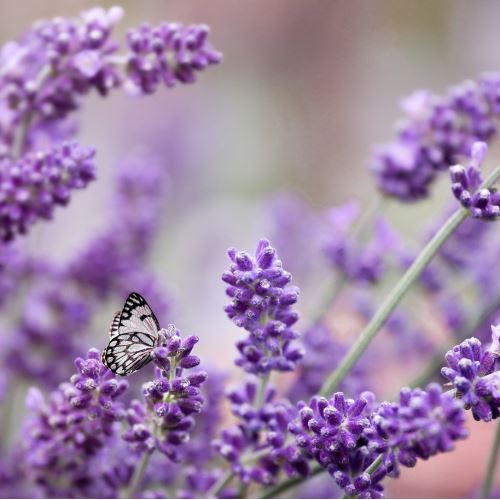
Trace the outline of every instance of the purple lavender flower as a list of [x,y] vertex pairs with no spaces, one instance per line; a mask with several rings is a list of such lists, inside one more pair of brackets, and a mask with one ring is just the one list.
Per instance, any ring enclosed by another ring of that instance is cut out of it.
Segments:
[[289,440],[288,425],[292,419],[296,416],[296,412],[292,405],[286,400],[275,401],[276,389],[272,386],[267,386],[263,395],[259,397],[258,381],[250,377],[240,386],[230,389],[227,393],[232,412],[239,420],[238,424],[223,430],[219,438],[213,441],[213,446],[217,451],[231,466],[232,471],[237,475],[243,484],[254,482],[261,484],[273,484],[283,469],[289,476],[296,475],[307,476],[309,469],[307,461]]
[[458,164],[450,167],[450,174],[452,182],[452,191],[455,197],[459,200],[463,207],[468,208],[472,216],[476,218],[489,219],[497,217],[500,213],[500,195],[493,190],[485,188],[478,190],[482,182],[481,172],[479,168],[487,152],[487,146],[485,143],[477,142],[472,145],[470,165],[466,168]]
[[132,402],[127,415],[129,428],[123,437],[136,452],[149,453],[157,449],[175,463],[182,459],[182,446],[189,441],[194,422],[193,415],[201,412],[204,400],[199,389],[207,377],[206,372],[196,371],[183,376],[183,371],[191,369],[199,365],[200,359],[190,353],[198,341],[196,336],[188,336],[183,341],[179,331],[172,325],[160,332],[164,340],[161,346],[154,349],[155,373],[155,379],[143,385],[144,404],[136,400]]
[[236,325],[245,329],[250,334],[246,339],[237,343],[240,356],[235,363],[249,373],[262,374],[272,370],[283,371],[292,371],[303,356],[303,349],[293,342],[300,335],[292,328],[300,316],[291,308],[297,301],[299,292],[298,288],[290,285],[292,275],[284,270],[276,251],[266,239],[261,239],[257,247],[255,258],[244,252],[239,252],[232,247],[227,253],[232,262],[229,271],[223,274],[222,279],[229,285],[226,289],[227,294],[233,301],[224,308],[226,312]]
[[46,401],[41,393],[35,388],[30,389],[27,398],[28,417],[25,423],[23,441],[26,465],[29,477],[50,496],[66,496],[85,495],[86,489],[92,484],[93,478],[88,475],[87,461],[107,446],[108,439],[118,431],[114,424],[125,416],[123,405],[117,401],[124,393],[128,384],[124,381],[115,379],[113,374],[100,362],[100,353],[96,348],[88,351],[87,359],[77,358],[74,362],[79,372],[71,377],[71,382],[61,384]]
[[10,42],[4,46],[0,55],[0,64],[3,69],[0,81],[0,95],[4,101],[2,126],[0,130],[3,145],[6,150],[14,144],[17,128],[29,125],[30,130],[25,131],[19,153],[23,154],[27,149],[33,149],[40,138],[35,136],[48,132],[55,121],[61,121],[70,113],[79,107],[79,96],[94,88],[103,95],[119,84],[120,79],[112,58],[118,47],[110,37],[111,31],[124,12],[118,7],[114,7],[106,11],[101,8],[95,8],[83,13],[79,19],[56,18],[46,21],[40,21],[17,42]]
[[418,457],[425,460],[438,453],[453,450],[453,441],[465,438],[468,434],[465,428],[465,416],[462,403],[454,398],[452,394],[442,392],[442,388],[434,383],[429,385],[425,391],[419,388],[412,390],[405,388],[401,390],[399,403],[382,402],[370,418],[371,425],[365,434],[369,441],[368,446],[370,450],[379,453],[384,453],[384,465],[391,476],[398,476],[398,466],[412,467],[416,464]]
[[364,393],[356,400],[347,400],[342,392],[336,392],[330,400],[323,397],[313,397],[308,405],[303,402],[299,402],[299,420],[289,426],[289,430],[295,435],[297,445],[305,451],[309,457],[314,458],[325,468],[331,464],[341,464],[347,462],[349,451],[355,448],[358,439],[369,425],[369,420],[365,412],[368,402],[375,397],[370,393]]
[[468,155],[474,142],[479,141],[489,141],[497,134],[498,100],[498,90],[500,83],[500,73],[483,74],[477,81],[468,80],[450,89],[444,97],[433,95],[426,91],[418,91],[402,102],[402,107],[407,116],[398,126],[398,135],[395,141],[378,147],[371,164],[371,168],[377,177],[379,187],[385,194],[396,197],[403,201],[414,201],[428,197],[429,188],[438,173],[457,163],[460,157]]
[[132,93],[150,94],[156,91],[157,87],[162,84],[171,87],[178,83],[193,83],[196,79],[196,72],[203,70],[209,65],[216,64],[222,60],[222,55],[211,47],[207,40],[209,29],[206,25],[192,25],[186,26],[176,23],[165,23],[153,28],[147,24],[143,24],[139,29],[129,30],[127,40],[130,52],[127,56],[126,68],[128,79],[125,86]]
[[356,203],[350,202],[342,206],[331,209],[327,215],[329,228],[328,235],[323,248],[324,253],[329,261],[346,279],[362,283],[374,284],[378,282],[392,254],[396,254],[400,247],[400,238],[384,218],[378,218],[374,224],[374,231],[372,239],[363,247],[352,241],[351,234],[355,222],[359,214],[359,208]]
[[446,354],[447,367],[442,368],[441,372],[444,377],[451,382],[457,391],[457,396],[464,402],[466,409],[471,409],[473,416],[476,420],[488,421],[500,417],[500,373],[495,370],[500,355],[498,345],[498,327],[492,327],[493,333],[493,343],[490,349],[485,350],[479,340],[473,337],[466,340],[456,346]]
[[370,424],[369,414],[375,398],[371,392],[362,393],[356,400],[346,399],[343,393],[337,391],[330,400],[316,396],[312,398],[308,406],[303,402],[299,402],[299,418],[289,425],[289,430],[295,437],[297,446],[308,457],[317,461],[334,479],[338,486],[344,490],[348,495],[360,495],[364,498],[379,498],[382,488],[378,483],[385,476],[379,472],[372,477],[365,472],[366,468],[372,463],[376,456],[367,449],[364,433]]
[[8,241],[14,238],[17,234],[26,232],[29,226],[33,224],[38,218],[51,219],[55,206],[67,204],[70,198],[70,190],[83,188],[95,177],[93,160],[95,152],[91,149],[84,148],[75,143],[65,143],[46,152],[30,153],[17,162],[4,159],[0,169],[0,239]]

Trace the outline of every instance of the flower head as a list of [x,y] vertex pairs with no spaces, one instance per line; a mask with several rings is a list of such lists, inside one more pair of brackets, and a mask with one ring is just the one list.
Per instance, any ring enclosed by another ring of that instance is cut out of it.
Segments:
[[292,277],[284,268],[275,250],[266,239],[262,239],[259,243],[254,257],[245,252],[239,252],[233,248],[227,252],[232,262],[229,271],[224,273],[221,279],[228,284],[226,292],[233,301],[224,308],[227,314],[237,326],[244,328],[249,334],[246,339],[237,343],[240,356],[235,362],[246,371],[252,373],[266,373],[272,370],[283,371],[292,371],[303,356],[303,349],[293,342],[300,335],[292,328],[300,316],[291,307],[298,301],[299,288],[290,285]]
[[442,368],[441,372],[444,377],[451,382],[457,391],[457,395],[463,402],[466,408],[471,409],[473,415],[476,420],[488,421],[500,417],[500,373],[495,370],[499,357],[497,346],[498,340],[497,329],[493,327],[493,342],[490,349],[485,350],[479,340],[473,337],[466,340],[456,346],[446,354],[447,367]]
[[111,371],[100,362],[100,352],[96,349],[90,349],[86,359],[78,358],[74,361],[78,371],[71,377],[70,382],[63,383],[46,400],[38,390],[33,388],[28,393],[26,403],[28,411],[23,441],[29,473],[34,481],[43,487],[49,496],[73,496],[77,490],[82,496],[94,479],[88,475],[88,461],[107,446],[108,441],[117,431],[115,424],[125,416],[124,406],[118,401],[129,386],[126,381],[116,379]]
[[196,371],[184,376],[184,370],[189,370],[199,365],[200,359],[190,353],[198,341],[197,336],[189,336],[183,339],[179,331],[172,324],[159,332],[163,339],[160,346],[154,349],[155,378],[143,385],[144,403],[134,400],[127,413],[129,428],[123,437],[137,452],[150,452],[157,449],[175,463],[181,460],[182,445],[188,442],[194,425],[193,415],[201,412],[204,401],[200,389],[207,377],[206,371]]
[[397,138],[391,142],[378,147],[371,163],[371,169],[376,175],[379,187],[386,195],[393,196],[403,201],[416,201],[428,196],[430,186],[438,173],[457,163],[461,155],[468,155],[474,142],[479,141],[489,142],[498,132],[497,116],[499,112],[497,95],[500,84],[500,73],[483,74],[477,81],[469,80],[449,89],[445,96],[437,96],[425,91],[418,91],[403,102],[403,110],[406,115],[404,120],[398,124]]

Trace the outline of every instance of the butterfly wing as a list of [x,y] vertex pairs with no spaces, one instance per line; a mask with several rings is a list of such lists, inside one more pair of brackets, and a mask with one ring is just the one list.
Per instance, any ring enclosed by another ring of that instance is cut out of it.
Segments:
[[158,338],[158,333],[160,329],[159,323],[150,306],[142,296],[136,292],[132,292],[128,297],[119,318],[118,329],[119,334],[125,333],[140,332],[148,334]]
[[139,332],[135,333],[120,333],[112,337],[108,345],[102,354],[102,360],[105,365],[116,374],[123,376],[127,376],[136,371],[152,360],[152,353],[156,343],[156,338],[146,333]]
[[114,316],[110,329],[109,334],[111,338],[118,334],[120,319],[121,315],[121,311],[117,311]]
[[115,373],[119,375],[126,376],[140,369],[152,359],[152,352],[157,343],[160,327],[159,322],[145,299],[140,294],[133,292],[128,297],[122,311],[115,314],[110,330],[110,340],[108,346],[103,352],[101,358],[103,363]]

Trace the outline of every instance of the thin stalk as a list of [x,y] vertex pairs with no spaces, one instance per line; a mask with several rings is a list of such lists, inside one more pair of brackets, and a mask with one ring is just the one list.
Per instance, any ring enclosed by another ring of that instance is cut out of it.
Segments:
[[[366,326],[343,359],[335,371],[331,373],[322,387],[321,394],[327,396],[333,392],[366,350],[409,289],[446,241],[467,217],[469,213],[467,209],[461,207],[454,213],[428,243],[389,294],[371,320]],[[480,189],[491,187],[500,176],[500,167],[499,165],[482,185]]]
[[123,491],[122,498],[126,499],[135,498],[139,488],[151,456],[151,453],[144,453],[135,469],[129,486]]
[[313,477],[321,473],[327,471],[319,465],[317,465],[311,470],[311,474],[305,478],[298,476],[287,480],[280,484],[276,485],[264,490],[259,498],[264,499],[274,498],[288,490]]
[[498,457],[500,449],[500,420],[497,424],[495,437],[488,462],[487,469],[481,489],[480,498],[491,498],[491,494],[496,467]]
[[377,457],[372,463],[364,472],[370,475],[374,473],[381,464],[383,460],[384,456],[384,454],[380,453]]
[[218,496],[221,492],[231,481],[235,476],[235,475],[232,471],[230,472],[220,478],[209,491],[207,494],[207,498],[217,498]]
[[270,372],[264,374],[261,378],[261,379],[257,396],[256,403],[256,408],[261,408],[263,405],[265,401],[265,397],[267,385],[270,379]]

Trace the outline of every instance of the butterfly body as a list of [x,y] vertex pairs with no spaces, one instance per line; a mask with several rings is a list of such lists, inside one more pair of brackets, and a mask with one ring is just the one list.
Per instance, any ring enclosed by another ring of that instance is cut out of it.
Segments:
[[110,339],[108,345],[102,353],[101,357],[103,364],[116,374],[123,376],[127,376],[143,367],[153,359],[153,349],[159,345],[161,337],[159,323],[148,303],[139,293],[133,292],[127,297],[123,309],[115,314],[110,330]]

